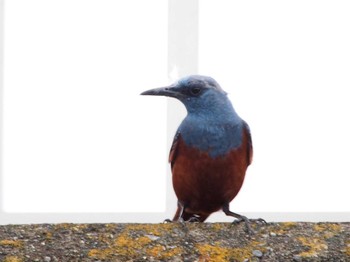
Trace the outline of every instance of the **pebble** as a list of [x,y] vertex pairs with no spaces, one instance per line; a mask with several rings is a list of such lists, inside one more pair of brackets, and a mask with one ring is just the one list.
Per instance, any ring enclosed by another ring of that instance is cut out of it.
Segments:
[[51,261],[51,257],[45,256],[44,259],[45,262],[50,262]]
[[154,241],[159,239],[160,237],[153,235],[146,235],[146,238],[147,236],[150,240]]
[[293,257],[293,261],[297,262],[302,261],[302,259],[300,255],[294,255]]
[[272,237],[276,236],[276,233],[272,232],[270,232],[270,236],[274,236]]
[[259,258],[263,256],[263,253],[259,250],[253,250],[252,254],[256,257],[260,257]]

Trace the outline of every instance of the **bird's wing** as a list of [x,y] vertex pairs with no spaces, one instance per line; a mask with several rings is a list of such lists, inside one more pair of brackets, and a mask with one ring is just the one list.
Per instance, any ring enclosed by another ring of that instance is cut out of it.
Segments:
[[244,120],[243,122],[243,129],[247,138],[247,157],[248,165],[250,165],[252,161],[253,155],[253,148],[251,134],[249,126]]
[[170,151],[169,158],[169,163],[171,163],[171,167],[173,167],[176,157],[177,153],[177,149],[180,136],[180,134],[178,131],[175,135]]

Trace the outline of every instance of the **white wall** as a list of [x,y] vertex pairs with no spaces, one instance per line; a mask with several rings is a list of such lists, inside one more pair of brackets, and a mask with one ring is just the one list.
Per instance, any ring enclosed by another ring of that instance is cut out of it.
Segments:
[[[25,212],[165,212],[166,136],[166,99],[150,100],[139,95],[142,91],[168,83],[167,72],[167,2],[162,0],[141,1],[95,1],[77,0],[57,1],[35,0],[31,1],[13,0],[5,2],[3,114],[3,174],[2,182],[3,210],[10,213]],[[145,141],[154,141],[151,148],[145,148]]]
[[350,76],[350,3],[346,1],[233,1],[221,0],[215,1],[203,0],[200,6],[199,57],[200,73],[214,75],[229,94],[237,111],[251,126],[255,151],[253,164],[249,169],[244,187],[231,206],[246,212],[350,212],[350,192],[349,188],[350,180],[349,150],[350,146],[349,98]]
[[[166,99],[138,96],[143,90],[167,84],[168,45],[167,2],[162,0],[141,1],[83,0],[48,1],[44,0],[13,0],[5,2],[2,138],[1,206],[3,215],[19,215],[27,217],[26,222],[50,220],[36,219],[42,213],[51,214],[51,220],[87,221],[73,214],[89,212],[92,222],[101,221],[101,215],[126,213],[125,221],[133,220],[133,212],[141,212],[140,221],[159,222],[159,216],[142,216],[142,212],[163,214],[166,209],[167,138],[166,133]],[[296,220],[348,220],[350,212],[348,202],[350,195],[348,188],[350,173],[347,150],[350,146],[348,116],[350,110],[347,88],[350,84],[350,34],[350,5],[345,1],[256,1],[200,0],[199,5],[199,73],[214,76],[229,94],[237,111],[251,126],[254,145],[254,161],[248,172],[243,189],[231,205],[232,210],[275,220],[291,219]],[[216,214],[210,221],[230,220],[222,214]],[[173,119],[168,119],[169,132],[175,133]],[[300,215],[300,212],[320,212],[324,215]],[[13,221],[23,222],[23,217]],[[338,212],[336,216],[328,212]]]

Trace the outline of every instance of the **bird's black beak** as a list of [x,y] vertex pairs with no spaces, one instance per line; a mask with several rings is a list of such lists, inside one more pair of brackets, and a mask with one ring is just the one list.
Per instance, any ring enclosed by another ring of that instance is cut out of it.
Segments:
[[177,98],[181,95],[176,89],[175,91],[175,87],[169,86],[168,87],[164,87],[152,89],[142,92],[141,95],[146,95],[161,96],[165,96]]

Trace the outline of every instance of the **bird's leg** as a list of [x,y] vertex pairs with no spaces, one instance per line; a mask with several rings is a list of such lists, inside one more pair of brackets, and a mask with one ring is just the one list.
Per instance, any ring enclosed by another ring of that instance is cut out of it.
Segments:
[[178,200],[177,205],[178,207],[174,216],[172,220],[170,219],[166,219],[165,218],[164,223],[179,222],[184,222],[183,215],[184,215],[185,205],[179,201]]
[[187,221],[188,222],[202,222],[200,220],[200,216],[195,214],[194,215],[190,217]]
[[203,222],[207,216],[206,215],[202,221],[201,215],[195,214],[190,213],[186,212],[186,207],[188,206],[182,203],[183,202],[178,202],[178,206],[181,211],[178,213],[180,213],[178,221],[179,220],[181,222]]
[[250,222],[258,222],[266,224],[266,222],[265,220],[260,218],[258,219],[248,219],[248,218],[244,216],[233,212],[229,210],[229,205],[228,203],[224,205],[222,209],[224,213],[228,216],[231,216],[237,218],[237,220],[234,220],[232,223],[234,224],[239,223],[243,221],[245,222],[245,224],[248,234],[250,235],[254,234],[254,232],[250,225]]
[[[184,204],[179,201],[178,202],[178,209],[174,218],[173,221],[177,221],[181,222],[181,223],[185,221],[183,217],[185,210],[185,204]],[[175,218],[178,213],[178,216],[176,220],[175,219]]]
[[168,219],[164,220],[164,223],[173,222],[204,222],[205,220],[209,215],[210,214],[196,214],[186,211],[187,205],[180,201],[178,201],[178,207],[174,216],[172,220]]
[[183,218],[183,217],[185,210],[185,206],[186,208],[185,204],[179,201],[178,202],[178,207],[179,207],[181,211],[180,212],[180,216],[179,216],[182,220]]

